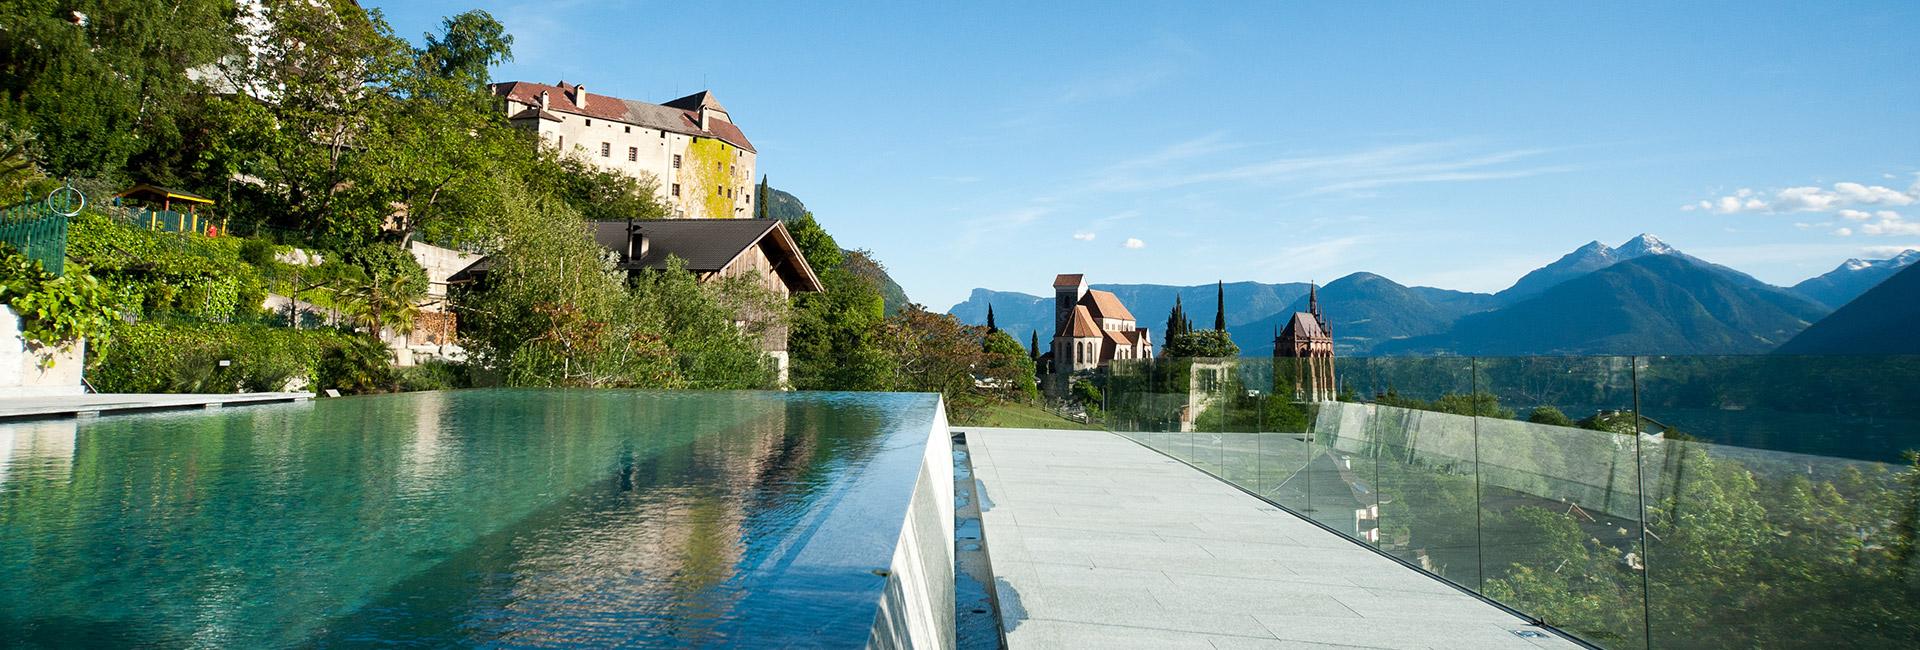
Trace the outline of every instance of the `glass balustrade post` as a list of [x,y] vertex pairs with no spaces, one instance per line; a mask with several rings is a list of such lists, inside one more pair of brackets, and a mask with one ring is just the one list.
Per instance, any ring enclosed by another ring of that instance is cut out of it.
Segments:
[[1650,575],[1652,567],[1647,540],[1647,530],[1648,522],[1646,513],[1644,469],[1645,463],[1640,432],[1642,417],[1640,398],[1639,357],[1631,355],[1628,359],[1633,413],[1632,430],[1635,467],[1636,499],[1638,508],[1641,591],[1643,635],[1647,647],[1651,648],[1652,643]]
[[[1476,573],[1474,588],[1476,592],[1481,591],[1484,587],[1486,572],[1485,562],[1484,507],[1481,472],[1479,421],[1475,417],[1471,431],[1472,439],[1474,480],[1475,547]],[[1477,356],[1469,359],[1472,394],[1477,395],[1481,387],[1479,363]]]

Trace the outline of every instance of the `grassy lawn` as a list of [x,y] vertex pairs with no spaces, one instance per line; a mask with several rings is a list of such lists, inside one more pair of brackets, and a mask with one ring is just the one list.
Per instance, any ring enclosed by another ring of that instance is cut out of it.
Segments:
[[1083,424],[1063,418],[1037,406],[1017,404],[996,404],[971,421],[962,423],[956,422],[955,426],[973,426],[1019,428],[1052,429],[1097,430],[1098,427]]

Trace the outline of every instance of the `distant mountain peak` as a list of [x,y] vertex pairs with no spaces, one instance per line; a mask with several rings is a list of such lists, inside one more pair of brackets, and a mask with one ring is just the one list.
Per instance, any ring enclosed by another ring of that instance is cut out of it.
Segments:
[[1672,247],[1653,235],[1647,233],[1643,233],[1624,243],[1615,250],[1623,259],[1629,259],[1646,255],[1663,255],[1676,252]]
[[1832,308],[1839,308],[1900,271],[1920,261],[1920,250],[1908,249],[1886,259],[1870,259],[1852,258],[1845,261],[1827,273],[1807,279],[1792,287],[1795,292],[1820,302]]
[[1605,244],[1597,240],[1593,240],[1574,251],[1576,253],[1611,253],[1613,249]]

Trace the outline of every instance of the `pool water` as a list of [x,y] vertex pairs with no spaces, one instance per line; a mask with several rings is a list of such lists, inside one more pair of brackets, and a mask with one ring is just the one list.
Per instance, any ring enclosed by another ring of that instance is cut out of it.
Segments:
[[374,396],[206,412],[0,424],[0,646],[324,647],[361,645],[846,647],[865,644],[938,404],[929,395],[496,390]]

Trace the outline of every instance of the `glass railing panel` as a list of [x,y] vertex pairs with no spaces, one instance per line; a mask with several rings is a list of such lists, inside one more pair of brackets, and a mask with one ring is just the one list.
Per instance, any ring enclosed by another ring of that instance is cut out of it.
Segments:
[[1920,571],[1914,550],[1920,475],[1902,453],[1920,445],[1920,357],[1767,357],[1656,357],[1644,359],[1639,372],[1643,468],[1648,478],[1646,557],[1651,638],[1656,647],[1753,647],[1779,644],[1788,639],[1856,647],[1911,647],[1920,636]]
[[[1473,482],[1473,423],[1469,416],[1443,411],[1472,393],[1472,360],[1457,357],[1416,359],[1355,359],[1341,364],[1343,390],[1364,400],[1366,404],[1341,403],[1340,419],[1362,418],[1366,425],[1348,430],[1325,429],[1334,433],[1327,445],[1344,471],[1341,476],[1358,508],[1353,515],[1355,535],[1376,545],[1380,550],[1442,576],[1476,588],[1478,580]],[[1353,383],[1344,382],[1347,372],[1359,378]],[[1350,431],[1364,432],[1362,437],[1353,436]]]
[[1626,357],[1481,358],[1475,361],[1475,391],[1468,400],[1454,404],[1454,410],[1474,414],[1475,445],[1459,452],[1477,456],[1478,530],[1482,593],[1608,649],[1643,647],[1646,639],[1645,554],[1642,548],[1640,442],[1632,433],[1634,397],[1633,359]]
[[1276,358],[1267,362],[1265,394],[1260,396],[1256,405],[1260,432],[1255,437],[1258,459],[1255,492],[1296,512],[1307,512],[1311,507],[1309,492],[1312,475],[1308,470],[1317,454],[1313,441],[1316,418],[1323,408],[1295,390],[1296,378],[1305,376],[1309,364],[1302,359]]

